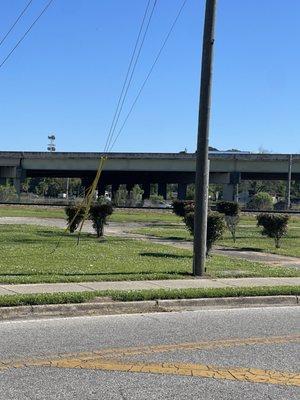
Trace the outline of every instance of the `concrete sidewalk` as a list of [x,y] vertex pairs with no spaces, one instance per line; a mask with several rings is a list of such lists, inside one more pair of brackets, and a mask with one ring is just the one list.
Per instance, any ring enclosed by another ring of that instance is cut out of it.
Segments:
[[46,283],[36,284],[4,284],[0,285],[0,295],[31,294],[38,293],[77,292],[107,290],[121,290],[125,291],[132,290],[155,289],[176,289],[199,288],[218,288],[233,287],[237,288],[248,287],[271,286],[289,286],[300,285],[300,277],[281,277],[277,278],[247,278],[201,279],[167,280],[126,281],[102,282],[63,283],[56,283],[50,284]]

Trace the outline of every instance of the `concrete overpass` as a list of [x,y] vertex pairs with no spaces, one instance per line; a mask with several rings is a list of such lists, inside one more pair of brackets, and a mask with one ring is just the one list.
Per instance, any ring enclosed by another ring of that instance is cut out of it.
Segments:
[[[147,198],[150,194],[150,183],[158,183],[159,193],[166,197],[166,183],[177,183],[179,198],[185,198],[187,184],[194,183],[195,177],[195,153],[109,153],[98,190],[103,193],[106,185],[111,185],[115,192],[120,184],[126,184],[129,191],[135,183],[142,185],[144,190],[144,197]],[[20,190],[21,181],[27,177],[81,177],[85,186],[89,186],[95,174],[101,153],[82,153],[60,152],[55,153],[43,152],[0,152],[0,183],[5,182],[7,178],[12,178],[16,189]],[[211,152],[209,156],[210,162],[210,182],[224,184],[224,198],[233,199],[235,185],[242,180],[286,180],[288,174],[289,154],[266,154]],[[300,154],[293,154],[292,180],[300,180]]]

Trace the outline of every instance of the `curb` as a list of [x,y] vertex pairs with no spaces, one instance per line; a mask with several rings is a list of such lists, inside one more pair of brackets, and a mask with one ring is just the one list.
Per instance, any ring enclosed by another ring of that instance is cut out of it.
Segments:
[[290,295],[280,296],[261,296],[245,297],[211,298],[188,299],[166,300],[137,301],[127,302],[103,302],[68,304],[35,305],[31,306],[0,307],[0,321],[18,319],[36,318],[57,317],[87,316],[98,315],[132,314],[160,312],[183,311],[210,308],[252,307],[253,306],[263,307],[274,306],[291,306],[299,304],[298,296]]

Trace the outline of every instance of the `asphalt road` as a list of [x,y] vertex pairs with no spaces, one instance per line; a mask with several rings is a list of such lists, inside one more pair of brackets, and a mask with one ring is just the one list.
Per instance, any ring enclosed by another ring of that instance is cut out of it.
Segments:
[[177,313],[69,318],[0,322],[0,400],[56,399],[104,400],[145,399],[200,399],[257,400],[266,399],[287,400],[300,399],[299,361],[300,319],[297,307],[205,310]]

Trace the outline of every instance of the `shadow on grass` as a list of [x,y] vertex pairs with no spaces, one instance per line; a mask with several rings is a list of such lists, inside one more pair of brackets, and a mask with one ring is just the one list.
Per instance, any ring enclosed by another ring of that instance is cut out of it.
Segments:
[[168,253],[164,253],[148,252],[143,252],[138,254],[143,257],[167,258],[181,259],[186,258],[190,259],[193,257],[190,255],[180,255]]
[[[52,239],[59,238],[73,239],[77,240],[78,236],[78,232],[76,231],[73,233],[61,231],[62,232],[56,232],[58,231],[53,232],[46,230],[41,230],[36,233],[39,236],[46,238],[54,238]],[[84,232],[80,234],[80,241],[86,241],[90,239],[95,239],[100,243],[105,243],[109,241],[108,237],[104,236],[99,238],[97,237],[96,233],[91,233]],[[111,242],[123,242],[127,240],[126,238],[118,237],[114,236]],[[112,238],[111,236],[110,239]]]
[[167,242],[169,241],[188,242],[192,241],[192,238],[188,238],[176,236],[156,236],[149,233],[150,234],[144,234],[144,235],[153,239],[157,239],[161,241],[165,241]]
[[154,222],[147,222],[143,225],[145,225],[145,227],[162,228],[180,229],[181,228],[184,226],[177,223],[172,223]]
[[171,240],[176,241],[190,241],[193,239],[191,238],[184,237],[178,236],[171,236],[173,235],[167,236],[157,236],[150,234],[146,234],[146,236],[148,236],[164,241],[162,240],[169,241]]
[[190,238],[181,237],[175,236],[167,236],[169,237],[165,237],[164,239],[177,241],[185,241],[189,242],[193,240]]
[[227,251],[244,252],[250,251],[257,252],[263,252],[263,249],[259,248],[251,247],[238,247],[234,248],[230,247],[222,247],[222,249],[221,250],[225,252]]
[[[38,230],[36,233],[36,235],[41,236],[47,238],[66,237],[73,238],[77,238],[77,232],[71,233],[69,231],[65,231],[62,229],[61,231],[55,230],[56,231],[46,230]],[[88,238],[89,237],[93,235],[89,233],[83,233],[80,235],[82,239]]]
[[[38,237],[50,238],[54,238],[52,239],[63,237],[75,237],[75,234],[71,235],[67,232],[66,234],[62,229],[61,233],[60,231],[55,231],[47,230],[49,231],[38,230],[31,235],[31,238],[27,238],[26,235],[27,234],[25,230],[23,231],[25,232],[17,232],[17,234],[21,234],[25,235],[19,238],[9,238],[9,241],[18,243],[21,242],[33,243],[37,242],[42,241],[42,239]],[[11,234],[16,233],[12,229]],[[7,239],[4,240],[7,241]]]
[[[35,244],[43,242],[41,240],[37,238],[37,239],[19,238],[20,239],[16,238],[9,240],[9,244]],[[1,242],[4,243],[8,243],[7,239],[5,242]]]

